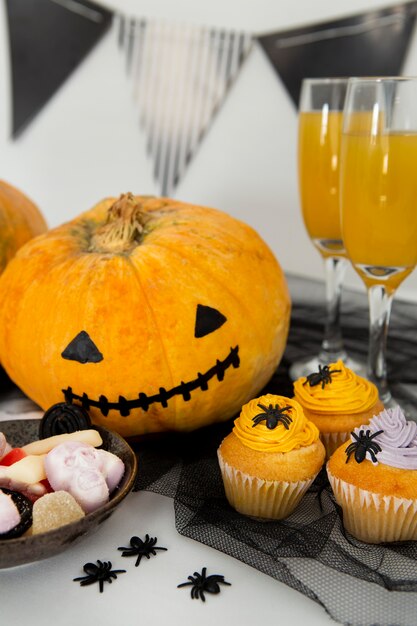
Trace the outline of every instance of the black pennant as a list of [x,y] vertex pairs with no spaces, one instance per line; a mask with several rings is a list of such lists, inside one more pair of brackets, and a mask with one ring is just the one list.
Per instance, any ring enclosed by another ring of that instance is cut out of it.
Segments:
[[342,19],[317,24],[307,27],[278,32],[258,37],[258,40],[285,86],[295,105],[298,106],[302,80],[308,78],[357,76],[396,76],[401,72],[414,27],[417,8],[417,2],[410,2],[384,9],[365,13]]
[[12,110],[13,114],[12,133],[13,138],[18,137],[42,108],[101,38],[111,24],[113,12],[87,0],[6,0],[10,49],[13,101]]

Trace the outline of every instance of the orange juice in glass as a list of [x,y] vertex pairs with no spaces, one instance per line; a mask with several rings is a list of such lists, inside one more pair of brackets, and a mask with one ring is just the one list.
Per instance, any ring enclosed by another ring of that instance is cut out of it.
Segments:
[[298,153],[299,183],[302,213],[307,232],[321,254],[325,256],[344,255],[344,249],[342,241],[339,211],[339,149],[343,115],[341,111],[329,110],[327,108],[323,111],[301,111],[299,117],[299,140]]
[[343,203],[351,208],[344,213],[344,236],[349,252],[350,259],[367,286],[375,285],[383,278],[388,289],[395,290],[414,268],[417,261],[417,174],[416,169],[417,147],[417,132],[392,132],[375,135],[372,139],[366,134],[354,133],[346,134],[343,146],[343,158],[346,164],[344,170]]
[[324,334],[319,355],[292,364],[290,375],[293,380],[319,370],[319,366],[323,366],[341,359],[352,369],[363,374],[363,366],[350,358],[345,351],[340,326],[340,310],[342,285],[347,263],[341,233],[339,201],[339,154],[342,123],[342,115],[348,79],[328,79],[304,79],[301,90],[298,134],[298,166],[300,199],[303,218],[306,229],[313,243],[323,258],[325,271],[326,301],[326,318]]
[[387,407],[395,405],[388,386],[386,371],[386,342],[392,299],[396,289],[414,268],[417,262],[417,78],[386,78],[350,79],[345,106],[341,147],[341,214],[343,239],[349,259],[367,287],[370,313],[368,368],[368,377],[377,385],[381,399]]

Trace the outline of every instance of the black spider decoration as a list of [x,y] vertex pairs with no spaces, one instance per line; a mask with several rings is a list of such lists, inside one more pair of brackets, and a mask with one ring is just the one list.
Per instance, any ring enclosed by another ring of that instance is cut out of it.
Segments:
[[122,557],[137,556],[137,559],[135,564],[136,568],[140,563],[143,556],[150,560],[150,555],[156,555],[156,550],[166,551],[168,548],[156,546],[157,538],[150,538],[148,534],[145,535],[145,541],[136,536],[131,537],[129,547],[118,547],[118,550],[123,550]]
[[205,603],[205,593],[218,594],[221,590],[219,584],[231,586],[231,583],[225,581],[224,576],[215,574],[215,575],[206,576],[207,567],[203,567],[201,574],[195,571],[193,576],[188,577],[189,582],[185,582],[176,586],[179,588],[187,586],[191,586],[191,599],[200,599]]
[[93,563],[87,563],[82,567],[87,576],[74,578],[73,581],[80,581],[81,586],[89,585],[99,581],[99,587],[101,594],[103,591],[103,586],[104,582],[112,583],[112,579],[117,579],[118,574],[127,572],[124,570],[112,570],[112,563],[104,561],[97,560],[97,565]]
[[367,430],[364,434],[364,430],[360,430],[359,436],[352,432],[351,435],[356,441],[350,444],[345,451],[347,455],[346,464],[349,460],[350,456],[354,453],[355,460],[359,463],[365,460],[366,454],[368,451],[374,464],[376,461],[377,463],[376,454],[382,450],[379,444],[372,440],[384,431],[380,430],[370,435],[371,430]]
[[321,383],[323,390],[325,385],[332,382],[332,377],[331,379],[332,374],[337,373],[342,371],[340,370],[330,370],[328,365],[323,366],[319,365],[319,371],[309,374],[303,384],[304,385],[308,383],[311,387],[319,385]]
[[269,408],[262,404],[258,404],[257,406],[262,409],[263,412],[258,414],[252,418],[253,423],[252,427],[256,426],[264,420],[268,429],[275,429],[279,423],[282,423],[287,430],[289,430],[289,424],[293,421],[291,417],[284,412],[292,409],[292,407],[288,405],[280,409],[276,403],[274,407],[270,403]]

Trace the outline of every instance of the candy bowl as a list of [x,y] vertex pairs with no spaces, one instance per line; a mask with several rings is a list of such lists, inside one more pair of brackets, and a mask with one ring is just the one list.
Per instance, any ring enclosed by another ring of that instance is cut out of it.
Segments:
[[[118,434],[101,427],[97,427],[106,445],[106,449],[120,458],[125,466],[125,472],[119,484],[112,493],[108,502],[80,519],[47,532],[10,539],[0,540],[0,568],[8,568],[48,558],[66,550],[71,544],[80,540],[95,530],[112,515],[122,501],[126,497],[133,487],[137,469],[136,455],[124,439]],[[22,446],[38,439],[39,419],[24,419],[0,422],[0,431],[4,433],[9,443],[14,447]]]

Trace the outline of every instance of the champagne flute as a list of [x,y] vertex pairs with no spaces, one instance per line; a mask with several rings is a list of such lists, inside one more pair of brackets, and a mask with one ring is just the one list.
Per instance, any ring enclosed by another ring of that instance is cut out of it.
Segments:
[[340,310],[343,278],[348,265],[341,234],[339,202],[339,152],[344,102],[348,82],[348,78],[325,78],[323,79],[304,79],[301,90],[300,103],[298,142],[298,165],[301,206],[305,227],[314,245],[323,258],[325,271],[326,301],[326,318],[324,334],[319,354],[293,364],[290,369],[290,377],[294,380],[318,370],[319,366],[323,366],[341,359],[349,367],[359,373],[364,374],[364,366],[348,356],[344,348],[340,324]]
[[417,258],[417,78],[386,78],[354,78],[349,81],[345,106],[341,147],[341,217],[343,238],[349,259],[367,287],[370,319],[369,334],[368,377],[377,385],[382,402],[388,407],[395,406],[387,381],[386,360],[386,345],[392,299],[397,288],[416,266]]

